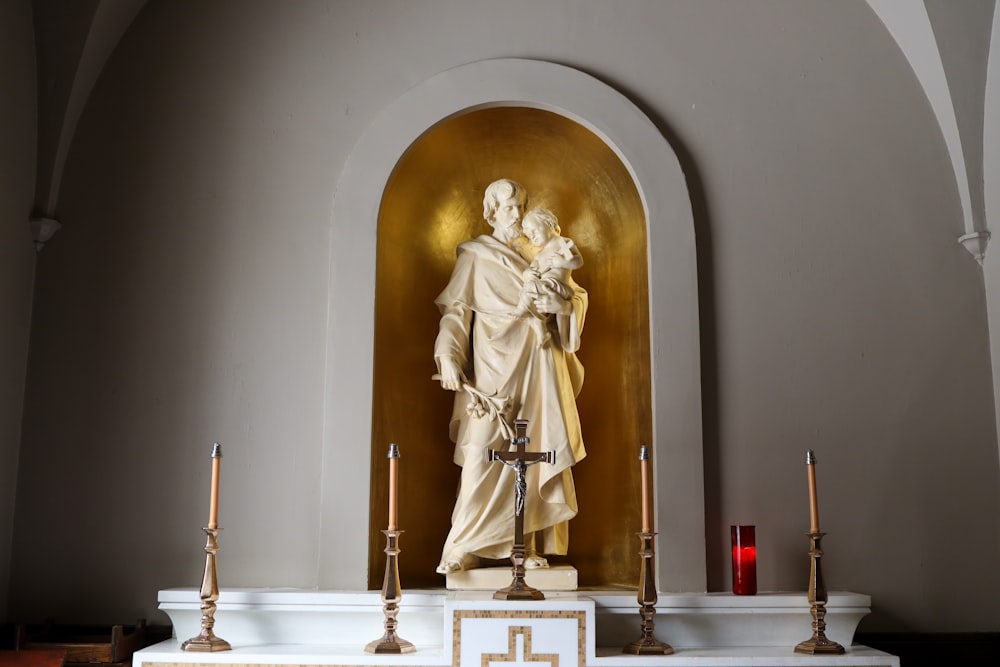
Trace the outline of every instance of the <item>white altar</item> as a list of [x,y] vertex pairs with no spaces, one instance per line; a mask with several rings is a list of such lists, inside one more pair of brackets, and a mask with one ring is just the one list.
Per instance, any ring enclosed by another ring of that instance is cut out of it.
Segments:
[[[695,231],[686,178],[677,156],[656,125],[625,96],[588,74],[541,60],[498,59],[461,65],[425,80],[382,109],[355,144],[337,184],[332,224],[337,243],[331,244],[330,313],[351,313],[329,331],[323,469],[318,581],[323,588],[354,588],[367,579],[364,546],[372,531],[359,507],[370,507],[370,450],[353,444],[372,441],[371,371],[374,366],[376,224],[387,182],[402,157],[419,137],[442,121],[475,109],[518,106],[555,112],[585,127],[608,145],[627,168],[643,204],[649,256],[649,301],[652,389],[652,442],[664,444],[653,461],[653,529],[660,534],[656,554],[657,584],[673,590],[705,590],[706,580],[699,317]],[[870,610],[870,597],[857,593],[829,592],[826,635],[847,648],[843,656],[795,655],[794,646],[813,635],[806,593],[763,593],[753,596],[693,593],[660,593],[655,620],[657,638],[675,649],[669,657],[624,655],[621,648],[641,636],[639,607],[634,590],[546,591],[547,600],[534,602],[493,601],[490,591],[404,590],[398,618],[398,636],[416,645],[414,654],[378,656],[363,652],[366,644],[383,636],[383,605],[378,590],[222,589],[213,628],[233,649],[213,653],[183,652],[180,643],[199,634],[201,614],[197,588],[160,590],[159,605],[173,623],[173,638],[133,654],[134,667],[213,665],[395,665],[441,667],[493,667],[546,663],[550,667],[688,665],[699,667],[837,665],[898,667],[900,659],[852,642],[857,625]]]
[[674,647],[673,656],[625,656],[620,648],[641,635],[636,594],[620,591],[547,592],[545,601],[531,602],[494,601],[489,592],[405,591],[400,606],[398,635],[416,645],[415,653],[396,656],[377,656],[363,652],[365,644],[382,636],[384,615],[379,591],[351,592],[287,589],[226,589],[220,592],[214,632],[233,646],[231,651],[209,653],[183,652],[179,644],[201,631],[200,597],[196,588],[160,590],[159,606],[173,622],[174,638],[135,653],[133,667],[160,667],[183,665],[408,665],[443,667],[483,667],[547,662],[551,667],[648,665],[709,666],[857,665],[899,667],[899,658],[851,642],[857,625],[870,610],[870,596],[846,592],[829,593],[826,636],[848,648],[844,656],[811,656],[794,654],[793,646],[812,635],[809,605],[804,593],[763,593],[753,596],[684,593],[659,595],[656,619],[656,637]]

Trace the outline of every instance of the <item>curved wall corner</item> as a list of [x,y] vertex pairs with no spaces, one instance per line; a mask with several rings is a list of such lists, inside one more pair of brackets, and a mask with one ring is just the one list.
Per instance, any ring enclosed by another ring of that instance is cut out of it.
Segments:
[[[541,61],[501,59],[466,64],[433,76],[401,95],[376,117],[353,148],[337,184],[333,209],[330,262],[324,442],[323,497],[320,544],[319,585],[323,588],[359,589],[367,586],[366,553],[344,553],[343,544],[367,544],[368,519],[357,508],[368,507],[370,454],[377,221],[382,193],[400,157],[421,134],[444,119],[479,108],[521,105],[556,112],[587,127],[610,146],[630,171],[643,202],[648,228],[650,315],[657,520],[660,591],[704,591],[706,587],[699,330],[695,240],[689,193],[675,152],[650,120],[628,99],[599,80],[571,68]],[[358,500],[344,503],[345,494]]]

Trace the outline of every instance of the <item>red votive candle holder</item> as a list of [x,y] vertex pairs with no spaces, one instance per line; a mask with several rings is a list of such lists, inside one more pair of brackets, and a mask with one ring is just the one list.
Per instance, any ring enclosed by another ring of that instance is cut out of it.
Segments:
[[732,558],[732,585],[733,593],[737,595],[753,595],[757,593],[755,527],[751,525],[732,525],[731,530]]

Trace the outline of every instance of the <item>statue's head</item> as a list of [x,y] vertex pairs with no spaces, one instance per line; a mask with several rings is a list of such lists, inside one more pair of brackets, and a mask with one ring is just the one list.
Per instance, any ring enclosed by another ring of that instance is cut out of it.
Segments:
[[[509,179],[500,179],[488,185],[485,192],[483,203],[483,217],[495,229],[499,226],[509,228],[520,222],[527,202],[527,196],[524,187],[518,183]],[[518,235],[520,235],[520,230],[518,226]]]

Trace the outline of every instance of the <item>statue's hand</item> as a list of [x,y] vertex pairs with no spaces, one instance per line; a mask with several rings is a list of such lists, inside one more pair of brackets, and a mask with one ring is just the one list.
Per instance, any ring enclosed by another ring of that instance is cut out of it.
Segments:
[[453,359],[446,357],[441,357],[440,362],[440,374],[434,376],[434,379],[440,380],[442,388],[451,391],[458,391],[461,387],[467,381],[460,367]]
[[564,299],[554,292],[547,290],[538,295],[534,300],[534,305],[537,311],[541,313],[564,315],[570,314],[572,310],[572,306],[569,300]]

